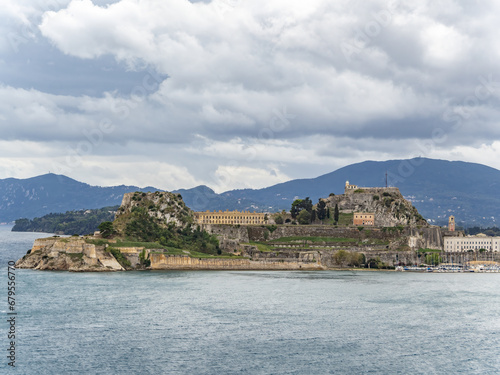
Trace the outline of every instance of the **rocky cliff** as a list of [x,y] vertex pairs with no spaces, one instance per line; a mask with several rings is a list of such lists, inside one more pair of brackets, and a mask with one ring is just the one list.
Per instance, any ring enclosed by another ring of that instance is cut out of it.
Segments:
[[142,192],[128,193],[124,194],[121,205],[117,211],[114,223],[115,228],[119,230],[123,229],[126,224],[129,220],[134,210],[143,209],[151,217],[155,219],[158,224],[165,227],[171,224],[177,227],[182,227],[194,222],[194,214],[184,203],[181,195],[168,192]]
[[36,239],[30,252],[21,259],[16,262],[16,268],[27,268],[43,270],[93,271],[120,271],[125,269],[123,267],[106,247],[93,244],[80,237],[72,237],[66,238],[50,237],[52,238]]
[[402,225],[405,226],[428,226],[427,221],[419,214],[417,210],[410,202],[405,199],[397,188],[361,188],[347,194],[337,195],[333,195],[323,200],[330,209],[333,209],[337,203],[340,211],[345,213],[360,212],[375,213],[375,226],[384,227],[390,227]]

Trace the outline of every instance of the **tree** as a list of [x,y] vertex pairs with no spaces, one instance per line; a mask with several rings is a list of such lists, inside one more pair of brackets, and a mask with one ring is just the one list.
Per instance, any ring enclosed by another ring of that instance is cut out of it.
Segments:
[[310,213],[306,210],[301,210],[297,217],[299,224],[305,225],[310,224],[311,220],[311,213]]
[[302,199],[296,199],[292,204],[290,212],[293,219],[295,219],[298,215],[301,210]]
[[282,216],[280,215],[279,215],[275,217],[275,223],[278,224],[283,224],[284,221]]
[[106,221],[99,224],[98,229],[100,230],[102,238],[107,238],[114,234],[115,232],[114,228],[113,227],[113,223],[109,221]]
[[328,206],[326,209],[326,216],[329,220],[331,216],[330,215],[330,209]]
[[306,199],[296,199],[292,204],[291,210],[290,211],[293,219],[294,218],[295,219],[302,210],[308,211],[311,215],[312,211],[312,206],[313,208],[312,202],[309,197],[304,198]]
[[323,220],[325,219],[327,214],[326,205],[325,201],[321,199],[319,199],[316,210],[317,212],[317,216],[319,220]]
[[339,266],[344,267],[345,263],[349,260],[350,257],[350,253],[345,250],[338,250],[334,255],[333,257],[336,264],[341,265]]
[[338,204],[335,205],[334,214],[334,219],[335,223],[338,223],[339,219],[339,211]]
[[317,215],[316,210],[313,209],[311,213],[311,217],[310,222],[313,223],[316,219]]

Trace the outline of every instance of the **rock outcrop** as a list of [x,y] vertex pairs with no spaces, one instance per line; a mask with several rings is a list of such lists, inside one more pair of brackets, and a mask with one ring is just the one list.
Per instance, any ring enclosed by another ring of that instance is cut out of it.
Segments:
[[117,211],[114,223],[115,228],[119,230],[125,226],[131,215],[134,209],[144,209],[148,215],[156,219],[158,224],[164,226],[171,224],[177,227],[183,227],[194,222],[194,214],[184,203],[181,195],[168,192],[157,192],[144,193],[138,192],[124,194],[121,205]]
[[360,212],[375,213],[375,226],[382,227],[390,227],[402,225],[405,226],[414,226],[419,225],[424,226],[428,226],[427,221],[419,214],[417,210],[410,202],[405,199],[397,188],[392,187],[388,188],[360,188],[349,193],[340,195],[332,195],[324,200],[327,206],[333,209],[337,203],[340,211],[344,213]]
[[106,246],[99,246],[88,242],[84,239],[79,237],[60,238],[56,237],[40,239],[35,240],[33,247],[29,253],[15,263],[17,268],[27,268],[43,270],[93,271],[120,271],[124,270],[123,266],[119,264],[115,257],[107,250]]

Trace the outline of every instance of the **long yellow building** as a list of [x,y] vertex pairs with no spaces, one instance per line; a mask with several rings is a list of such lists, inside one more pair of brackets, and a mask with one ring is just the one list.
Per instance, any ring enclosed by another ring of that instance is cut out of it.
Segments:
[[207,211],[203,212],[195,212],[195,217],[197,224],[211,224],[248,225],[252,225],[265,224],[265,213],[259,213],[247,211],[212,211]]

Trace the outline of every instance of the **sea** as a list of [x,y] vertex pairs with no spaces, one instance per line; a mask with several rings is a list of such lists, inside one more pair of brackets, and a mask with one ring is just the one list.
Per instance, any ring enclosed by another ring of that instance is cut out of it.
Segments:
[[[500,273],[427,273],[340,271],[156,271],[104,273],[79,273],[15,269],[15,316],[8,303],[8,263],[22,257],[36,239],[50,234],[10,232],[10,226],[0,226],[0,315],[1,374],[366,374],[500,374]],[[7,338],[11,329],[11,316],[15,317],[15,339]],[[14,362],[8,358],[12,351],[14,341]]]

